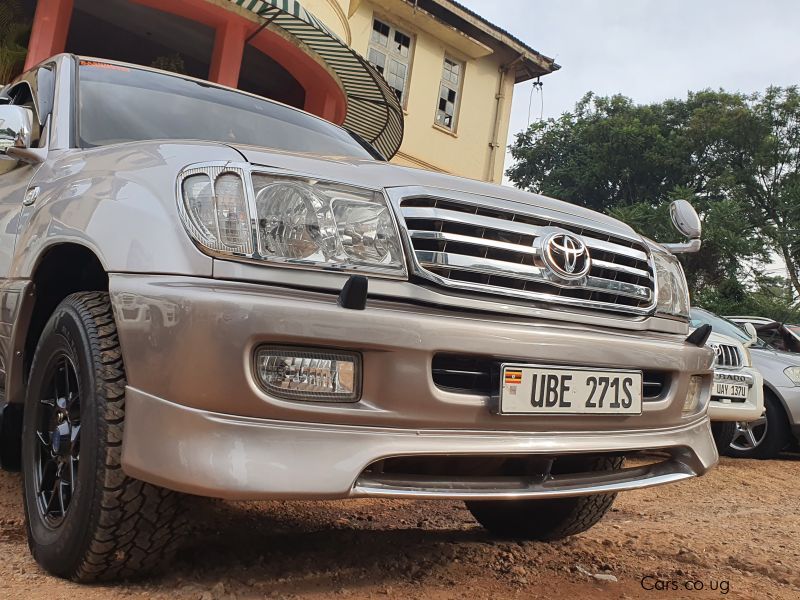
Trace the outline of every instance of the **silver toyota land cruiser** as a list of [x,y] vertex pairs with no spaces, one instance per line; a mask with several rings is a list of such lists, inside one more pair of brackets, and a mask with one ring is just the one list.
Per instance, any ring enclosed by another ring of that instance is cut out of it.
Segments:
[[[704,474],[718,459],[707,416],[713,360],[702,333],[688,336],[688,294],[683,272],[673,254],[608,216],[519,190],[389,164],[360,136],[301,111],[242,92],[137,66],[59,54],[3,88],[0,106],[0,382],[2,414],[0,457],[7,468],[21,468],[30,547],[36,559],[51,573],[81,581],[124,577],[156,568],[175,550],[181,528],[181,494],[233,499],[462,498],[479,522],[496,535],[549,541],[587,530],[610,508],[616,493]],[[699,238],[699,221],[688,203],[679,203],[672,216],[686,237]],[[625,468],[626,454],[654,451]],[[691,239],[671,250],[695,249],[700,240]]]

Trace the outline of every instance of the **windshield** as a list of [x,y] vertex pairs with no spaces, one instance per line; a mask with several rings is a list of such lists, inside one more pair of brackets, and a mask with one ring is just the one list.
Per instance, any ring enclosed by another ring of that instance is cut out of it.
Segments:
[[[746,332],[733,322],[702,309],[696,308],[690,309],[690,324],[692,328],[697,328],[705,324],[711,325],[713,331],[719,334],[726,335],[744,343],[749,342],[751,338]],[[755,346],[765,347],[764,342],[755,342]]]
[[126,142],[159,139],[189,139],[253,145],[288,151],[360,158],[375,158],[358,141],[342,128],[289,107],[256,97],[216,87],[210,84],[118,65],[81,60],[79,72],[79,126],[81,147],[92,147]]

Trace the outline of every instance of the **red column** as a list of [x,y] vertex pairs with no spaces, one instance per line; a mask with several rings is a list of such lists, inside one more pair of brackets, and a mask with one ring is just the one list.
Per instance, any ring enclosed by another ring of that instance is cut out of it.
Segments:
[[228,20],[217,28],[209,75],[209,80],[234,88],[238,87],[239,78],[246,36],[246,27],[241,23],[232,20]]
[[73,0],[38,0],[25,65],[26,70],[36,64],[48,58],[65,50],[70,21],[73,9]]

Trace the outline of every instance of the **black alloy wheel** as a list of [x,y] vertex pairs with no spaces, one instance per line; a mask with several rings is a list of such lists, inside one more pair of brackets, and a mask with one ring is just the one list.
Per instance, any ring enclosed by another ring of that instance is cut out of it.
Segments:
[[80,457],[80,436],[81,410],[80,393],[76,370],[71,358],[66,353],[58,352],[50,358],[49,364],[45,368],[45,384],[41,389],[35,409],[36,436],[38,443],[35,450],[35,483],[37,491],[37,507],[44,522],[54,528],[59,526],[65,518],[75,491]]

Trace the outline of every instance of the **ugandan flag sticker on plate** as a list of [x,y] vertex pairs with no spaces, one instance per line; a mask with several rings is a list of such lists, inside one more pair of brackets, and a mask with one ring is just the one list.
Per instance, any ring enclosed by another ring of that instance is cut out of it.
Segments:
[[507,385],[516,385],[521,384],[522,380],[522,371],[514,369],[507,369],[504,373],[504,383]]

